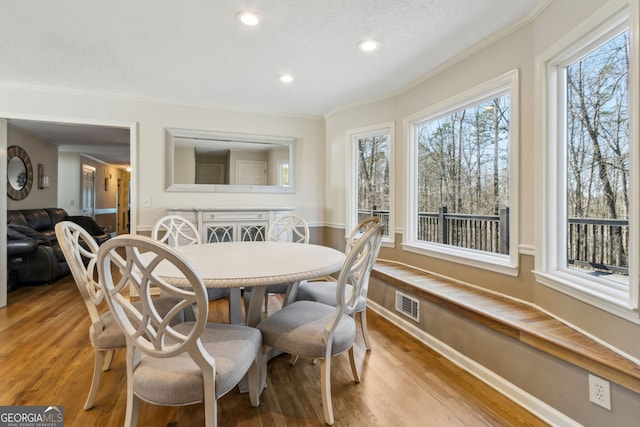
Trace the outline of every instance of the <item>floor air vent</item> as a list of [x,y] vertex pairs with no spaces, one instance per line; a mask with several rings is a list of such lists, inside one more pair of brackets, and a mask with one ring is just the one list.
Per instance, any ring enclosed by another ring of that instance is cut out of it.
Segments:
[[396,310],[408,317],[419,323],[419,301],[416,299],[400,292],[396,291]]

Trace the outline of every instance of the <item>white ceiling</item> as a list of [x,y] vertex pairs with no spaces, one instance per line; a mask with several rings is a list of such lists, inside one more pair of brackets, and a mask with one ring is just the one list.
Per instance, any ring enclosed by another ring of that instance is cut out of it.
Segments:
[[[343,107],[391,95],[418,82],[421,77],[492,37],[526,21],[539,12],[550,0],[190,0],[186,1],[116,0],[93,2],[82,0],[0,0],[3,15],[0,30],[0,83],[59,88],[98,93],[134,96],[238,109],[320,117]],[[248,9],[257,12],[262,22],[255,28],[243,27],[234,19],[238,11]],[[382,44],[378,51],[366,54],[357,49],[358,42],[371,36]],[[283,84],[277,78],[283,73],[291,73],[295,80],[290,84]]]

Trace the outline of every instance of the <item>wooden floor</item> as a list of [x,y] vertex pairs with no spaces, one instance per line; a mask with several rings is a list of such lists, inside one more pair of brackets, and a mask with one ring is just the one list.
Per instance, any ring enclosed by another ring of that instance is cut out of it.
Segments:
[[[356,354],[363,382],[354,384],[346,354],[332,360],[332,388],[336,426],[483,426],[546,425],[537,418],[463,371],[374,313],[369,311],[369,327],[374,351],[366,354],[362,338],[358,338]],[[117,352],[110,371],[104,372],[94,408],[85,412],[83,405],[89,389],[94,354],[88,338],[88,316],[77,289],[70,277],[47,286],[25,287],[9,293],[9,306],[0,309],[0,405],[56,405],[64,407],[65,426],[118,426],[123,424],[125,405],[125,386],[124,351]],[[267,387],[261,397],[261,406],[253,409],[247,395],[234,390],[219,400],[219,426],[323,426],[319,374],[319,365],[303,359],[294,366],[288,365],[289,357],[282,355],[269,362]],[[144,403],[140,409],[139,426],[195,426],[204,424],[204,411],[201,405],[181,407],[160,407]],[[210,320],[226,321],[227,302],[223,299],[210,303]],[[278,300],[271,299],[270,310],[277,309]]]

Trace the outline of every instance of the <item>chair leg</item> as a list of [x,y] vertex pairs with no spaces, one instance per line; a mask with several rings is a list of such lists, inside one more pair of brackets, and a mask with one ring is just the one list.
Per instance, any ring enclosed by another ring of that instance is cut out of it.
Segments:
[[259,399],[262,391],[264,387],[264,383],[266,379],[266,376],[264,376],[262,371],[266,368],[266,363],[263,363],[263,357],[260,353],[256,358],[250,367],[248,373],[248,382],[249,394],[251,403],[253,407],[258,407],[260,403]]
[[294,355],[292,354],[290,358],[289,364],[292,366],[294,366],[296,364],[299,357],[300,356]]
[[204,397],[203,401],[205,412],[205,427],[217,427],[217,400],[215,392],[215,374],[213,369],[209,369],[207,370],[203,370],[204,387],[203,392]]
[[360,379],[358,370],[355,359],[354,347],[353,346],[348,350],[350,363],[355,382],[358,383],[360,382]]
[[109,351],[105,351],[105,356],[104,361],[102,366],[102,370],[105,371],[109,370],[112,362],[115,351],[116,350],[107,350]]
[[268,291],[265,290],[264,299],[264,312],[267,313],[268,313],[269,298],[269,294]]
[[267,363],[269,359],[271,348],[267,346],[263,346],[262,351],[259,357],[260,357],[259,364],[260,362],[260,391],[267,387]]
[[137,425],[138,413],[139,413],[140,399],[134,395],[133,390],[128,387],[132,386],[128,386],[127,397],[126,409],[125,416],[125,420],[124,427],[134,427]]
[[361,328],[365,344],[367,351],[370,352],[371,350],[371,344],[368,332],[366,317],[366,308],[358,314],[360,315]]
[[334,420],[331,397],[331,386],[330,377],[331,357],[322,359],[321,364],[321,379],[322,401],[324,412],[325,422],[329,425],[334,425]]
[[92,381],[90,389],[89,394],[85,403],[84,409],[87,410],[93,407],[93,404],[96,396],[100,381],[101,375],[105,360],[104,359],[104,352],[95,348],[94,367]]

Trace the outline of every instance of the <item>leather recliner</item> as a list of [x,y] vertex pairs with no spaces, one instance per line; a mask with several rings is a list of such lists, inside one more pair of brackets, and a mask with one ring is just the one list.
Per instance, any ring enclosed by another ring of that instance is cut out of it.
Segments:
[[68,216],[66,210],[59,208],[38,209],[11,210],[7,211],[7,245],[8,267],[8,290],[12,290],[20,285],[29,284],[45,284],[50,283],[69,273],[69,268],[57,242],[55,231],[55,226],[59,221],[68,220],[76,222],[92,234],[99,244],[110,238],[110,234],[91,218],[83,216]]

